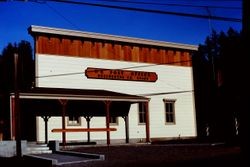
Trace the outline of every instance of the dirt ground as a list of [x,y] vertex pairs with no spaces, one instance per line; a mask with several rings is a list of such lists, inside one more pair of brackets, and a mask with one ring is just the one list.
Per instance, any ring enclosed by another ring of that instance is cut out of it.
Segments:
[[[222,167],[233,166],[239,167],[243,166],[240,155],[240,148],[237,146],[218,144],[151,144],[128,144],[126,145],[96,146],[70,146],[65,148],[65,150],[88,153],[101,154],[105,155],[105,160],[103,161],[84,162],[72,164],[61,165],[67,167],[149,167],[207,167],[224,166]],[[37,167],[40,166],[47,167],[44,162],[36,161],[5,159],[0,159],[0,165],[1,167],[5,166],[9,167],[10,166],[33,166]]]
[[168,167],[197,166],[201,167],[220,166],[227,166],[227,164],[231,166],[233,165],[238,167],[241,166],[240,153],[240,148],[237,146],[227,146],[219,144],[218,145],[214,144],[209,145],[203,144],[135,144],[129,145],[103,146],[81,147],[67,148],[67,150],[75,151],[80,152],[85,152],[97,154],[101,154],[105,155],[105,161],[98,161],[79,164],[72,164],[69,166],[74,167],[84,166],[91,167],[143,167],[147,166],[154,167]]

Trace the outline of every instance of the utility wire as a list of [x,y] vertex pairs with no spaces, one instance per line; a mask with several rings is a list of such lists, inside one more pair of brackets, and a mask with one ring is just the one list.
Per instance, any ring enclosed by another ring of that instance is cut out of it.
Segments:
[[[76,1],[62,0],[50,0],[50,1],[67,3],[76,4],[86,5],[93,6],[110,8],[126,10],[136,11],[153,13],[164,14],[170,14],[179,16],[192,17],[210,19],[225,21],[240,22],[241,22],[241,19],[215,16],[211,16],[210,13],[208,16],[204,15],[187,13],[171,12],[167,11],[155,10],[139,8],[135,8],[127,7],[112,5],[107,5],[95,3],[80,2]],[[150,96],[168,94],[173,94],[182,93],[193,92],[193,90],[187,90],[189,91],[184,91],[166,92],[156,93],[144,94],[144,96]],[[192,7],[220,8],[224,8],[223,7],[211,6],[202,6],[188,5],[168,4],[164,4],[156,3],[153,5],[166,5]],[[62,76],[69,75],[84,74],[84,72],[77,72],[73,73],[70,73],[58,74],[46,76],[40,76],[36,78],[39,78],[49,77]],[[68,19],[66,18],[57,11],[51,7],[52,6],[46,5],[49,7],[68,22],[75,27],[77,27],[69,21],[67,21]],[[128,67],[123,69],[125,69],[138,68],[143,66],[135,66],[133,67]],[[31,1],[40,3],[44,1],[34,0],[29,0]],[[172,64],[181,63],[179,62],[175,62],[171,63],[163,63],[166,64]],[[146,66],[164,65],[162,64],[154,64],[152,65],[148,65]],[[233,9],[241,9],[239,8],[230,8]],[[126,1],[127,3],[131,3],[130,1]],[[118,0],[116,1],[123,2],[121,1],[123,0]],[[225,7],[224,9],[230,9]],[[15,1],[19,1],[21,0],[17,0]],[[143,3],[146,4],[146,2]]]
[[165,6],[169,6],[186,7],[203,8],[212,8],[227,9],[232,10],[230,9],[242,10],[242,7],[232,7],[226,6],[228,7],[222,6],[205,5],[196,5],[184,4],[168,3],[149,2],[136,1],[124,0],[97,0],[95,1],[108,2],[114,2],[131,4],[146,5],[150,5]]
[[[223,21],[234,22],[242,22],[242,19],[236,18],[225,17],[217,16],[210,16],[199,14],[187,13],[183,13],[171,11],[167,11],[150,9],[141,8],[131,7],[120,6],[116,5],[112,5],[96,3],[92,3],[79,1],[63,0],[48,0],[45,2],[54,2],[71,4],[84,5],[90,6],[101,7],[107,8],[124,10],[133,11],[144,12],[148,13],[163,14],[179,16],[188,17],[198,18],[205,19],[210,19]],[[34,2],[40,1],[38,0],[28,0]]]
[[187,93],[194,92],[194,90],[187,90],[185,91],[180,91],[166,92],[153,93],[141,94],[136,94],[139,96],[154,96],[161,95],[172,94]]
[[80,28],[68,19],[57,10],[47,3],[44,4],[48,7],[59,16],[62,18],[72,26],[77,29],[80,30]]
[[[121,70],[130,69],[139,68],[153,66],[163,65],[170,64],[174,64],[186,62],[191,62],[191,60],[187,60],[189,61],[182,61],[167,63],[152,64],[148,65],[144,65],[136,66],[121,68],[113,69],[116,70]],[[58,77],[72,75],[82,75],[86,73],[83,70],[82,72],[78,72],[66,73],[61,74],[49,75],[39,76],[35,78],[43,78],[54,77]],[[151,96],[165,94],[167,93],[149,93],[151,94],[147,94],[147,96]],[[168,83],[165,83],[171,87],[173,87],[177,89],[182,90],[181,88],[174,86]],[[192,90],[190,91],[179,91],[179,93],[191,92]],[[101,71],[105,71],[104,69]],[[169,91],[168,94],[170,94]],[[108,68],[107,70],[109,70]],[[176,91],[175,92],[176,94]]]
[[[119,68],[113,70],[127,70],[132,69],[145,67],[149,67],[163,65],[168,65],[181,63],[192,62],[192,60],[188,60],[186,61],[179,61],[167,63],[150,64],[148,65],[132,66],[131,67]],[[36,78],[41,78],[56,77],[64,76],[75,75],[84,74],[86,73],[82,71],[80,72],[65,73],[50,75],[36,76]]]
[[208,1],[211,2],[209,1],[214,2],[242,2],[242,0],[196,0],[202,2],[206,2]]
[[[70,4],[85,5],[89,6],[102,7],[107,8],[124,10],[133,11],[144,12],[149,13],[162,14],[179,16],[188,17],[206,19],[210,19],[208,18],[215,20],[233,22],[242,22],[242,19],[238,18],[225,17],[217,16],[211,16],[199,14],[187,13],[183,13],[171,11],[167,11],[150,9],[140,8],[132,7],[128,7],[115,5],[111,5],[96,3],[85,2],[81,1],[63,0],[12,0],[15,1],[28,1],[37,3],[46,2],[50,2],[65,3]],[[7,1],[9,0],[5,0]]]

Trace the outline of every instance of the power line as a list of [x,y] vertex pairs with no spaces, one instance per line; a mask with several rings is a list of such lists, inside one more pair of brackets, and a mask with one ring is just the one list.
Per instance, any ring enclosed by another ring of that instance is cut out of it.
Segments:
[[[240,18],[222,17],[220,16],[214,16],[216,15],[210,16],[201,14],[187,13],[183,13],[171,11],[167,11],[151,9],[140,8],[132,7],[120,6],[116,5],[112,5],[96,3],[84,2],[80,1],[62,0],[22,0],[12,0],[15,1],[28,1],[37,3],[46,2],[52,2],[63,3],[80,5],[84,5],[91,6],[108,8],[115,9],[133,11],[144,12],[149,13],[162,14],[179,16],[197,18],[206,19],[210,19],[222,21],[235,22],[242,22],[242,19]],[[205,5],[204,7],[206,7]]]
[[[166,84],[177,89],[181,90],[182,91],[165,92],[150,93],[144,94],[137,94],[140,96],[153,96],[169,94],[173,94],[186,93],[192,92],[195,90],[187,90],[183,91],[182,88],[169,84],[170,83],[164,83]],[[153,66],[163,65],[170,64],[174,64],[184,62],[191,62],[191,60],[187,61],[181,61],[168,63],[156,64],[145,65],[137,66],[128,67],[124,68],[118,68],[113,70],[121,70],[130,69],[146,67]],[[78,72],[66,73],[61,74],[47,75],[35,77],[37,78],[41,78],[56,77],[72,75],[82,75],[86,73],[83,70],[82,72]],[[105,71],[105,69],[102,69],[102,71]],[[108,68],[107,70],[109,70]]]
[[222,6],[205,5],[196,5],[184,4],[170,3],[166,3],[150,2],[135,1],[125,0],[95,0],[98,1],[106,2],[125,3],[131,4],[150,5],[165,6],[169,6],[186,7],[203,8],[212,8],[227,9],[231,9],[229,10],[233,9],[240,10],[243,8],[241,7],[232,7],[226,6],[228,7]]
[[[242,2],[242,0],[195,0],[195,2],[237,2]],[[169,1],[180,2],[178,1],[185,2],[190,1],[194,2],[193,0],[171,0]],[[113,0],[115,1],[117,0]]]
[[[233,18],[222,17],[216,16],[195,14],[187,13],[172,12],[168,11],[156,10],[140,8],[136,8],[128,7],[113,5],[108,5],[95,3],[81,2],[77,1],[61,0],[51,0],[49,1],[56,2],[60,2],[73,4],[77,4],[93,6],[111,8],[116,9],[127,10],[145,12],[161,14],[169,14],[178,16],[191,17],[201,18],[219,20],[224,21],[241,22],[241,19]],[[154,5],[162,5],[177,6],[194,7],[198,7],[205,8],[203,7],[210,8],[221,8],[228,9],[230,8],[215,6],[205,6],[199,5],[201,6],[195,5],[186,5],[172,4],[154,3]],[[71,75],[85,74],[83,73],[85,72],[77,72],[73,73],[69,73],[59,74],[44,76],[39,76],[36,78],[53,77]],[[188,90],[190,91],[185,91],[167,92],[155,93],[147,94],[147,96],[159,95],[166,94],[173,94],[180,93],[191,92],[194,90]],[[49,7],[60,16],[66,20],[68,22],[75,27],[77,27],[56,10],[47,4],[48,8]],[[41,3],[42,2],[46,2],[48,1],[30,0],[26,0],[29,1]],[[129,69],[143,67],[141,66],[135,66],[133,67],[128,67],[123,69]],[[149,66],[164,65],[162,64],[155,64],[151,65],[144,65],[144,67]],[[163,63],[166,64],[170,64],[181,63],[179,62],[174,62],[170,63]],[[118,0],[116,1],[122,2],[122,0]],[[234,9],[241,9],[239,8],[231,8]],[[130,1],[125,1],[128,2],[132,2]],[[19,1],[21,0],[17,0],[15,1]],[[143,3],[146,4],[146,2]]]
[[[189,61],[179,61],[168,63],[164,63],[152,64],[146,65],[134,66],[122,68],[117,68],[113,70],[127,70],[137,68],[147,67],[154,66],[164,65],[171,64],[183,63],[187,62],[191,62],[191,60],[187,60]],[[83,71],[79,72],[65,73],[59,74],[49,75],[39,76],[35,78],[41,78],[56,77],[66,76],[73,75],[82,75],[86,73]],[[174,88],[182,90],[182,89],[176,86],[174,86],[168,83],[165,83],[171,87],[175,87]],[[161,94],[158,93],[156,94],[148,94],[148,96],[159,95]],[[102,69],[102,71],[105,71],[105,69]],[[165,94],[167,93],[162,93]],[[108,68],[107,70],[109,70]]]
[[[113,69],[116,70],[126,70],[138,68],[149,67],[162,65],[166,65],[177,64],[181,63],[192,62],[192,60],[189,60],[185,61],[179,61],[167,63],[150,64],[146,65],[134,66],[122,68]],[[84,74],[86,73],[82,71],[80,72],[64,73],[59,74],[47,75],[40,76],[36,76],[36,78],[40,78],[55,77],[65,76],[74,75]]]
[[[225,17],[217,16],[211,16],[199,14],[187,13],[183,13],[171,11],[167,11],[150,9],[141,8],[131,7],[120,6],[116,5],[112,5],[96,3],[92,3],[79,1],[61,0],[48,0],[44,2],[52,2],[63,3],[80,5],[84,5],[91,6],[108,8],[115,9],[131,11],[145,12],[148,13],[162,14],[179,16],[188,17],[198,18],[205,19],[210,19],[223,21],[234,22],[242,22],[242,19],[236,18]],[[36,0],[28,0],[27,1],[36,2],[40,2],[42,1]],[[15,1],[19,1],[21,0],[17,0]]]
[[117,9],[125,10],[136,11],[151,13],[164,14],[174,15],[178,16],[191,17],[207,19],[209,18],[211,19],[223,21],[237,22],[241,22],[241,19],[233,18],[224,17],[216,16],[210,16],[198,14],[186,13],[175,12],[169,11],[156,10],[150,9],[139,8],[131,7],[127,7],[114,5],[110,5],[95,3],[81,2],[77,1],[61,0],[51,0],[49,1],[60,2],[75,4],[86,5],[99,7],[103,7]]
[[80,30],[80,28],[68,19],[57,10],[47,3],[44,4],[47,6],[59,16],[62,18],[72,26],[75,28]]
[[187,93],[194,92],[194,90],[187,90],[185,91],[180,91],[166,92],[151,93],[145,94],[136,94],[139,96],[154,96],[161,95],[172,94]]

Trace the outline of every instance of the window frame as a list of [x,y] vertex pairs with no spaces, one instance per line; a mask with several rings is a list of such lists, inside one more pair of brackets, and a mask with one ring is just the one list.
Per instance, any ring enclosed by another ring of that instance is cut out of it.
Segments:
[[[165,122],[166,125],[175,125],[176,123],[176,108],[175,110],[176,99],[163,99],[164,104],[164,108]],[[167,105],[170,105],[168,104],[172,105],[171,108],[171,110],[169,111],[167,111]],[[169,121],[168,119],[168,116],[172,118],[170,119],[173,121]]]
[[[67,126],[81,126],[82,125],[81,116],[76,116],[72,115],[72,116],[67,116]],[[71,117],[75,118],[73,117],[78,118],[74,121],[76,121],[76,123],[72,122],[75,120],[70,120],[70,117]]]
[[[110,116],[109,123],[109,125],[114,126],[118,126],[119,124],[119,117],[117,116]],[[115,120],[115,122],[112,122],[110,121]]]
[[[138,124],[141,125],[145,125],[146,123],[146,112],[145,108],[144,103],[138,103]],[[142,123],[141,118],[143,118],[143,122]]]

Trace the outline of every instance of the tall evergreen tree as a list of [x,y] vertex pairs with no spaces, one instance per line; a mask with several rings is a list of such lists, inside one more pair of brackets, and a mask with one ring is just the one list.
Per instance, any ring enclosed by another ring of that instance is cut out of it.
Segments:
[[238,135],[239,112],[237,108],[238,103],[237,98],[237,91],[236,87],[241,86],[238,82],[239,72],[236,70],[240,60],[241,44],[241,34],[231,28],[226,33],[222,32],[218,33],[214,31],[212,32],[211,36],[207,37],[204,45],[200,45],[197,53],[193,56],[194,68],[195,92],[196,100],[198,131],[198,136],[206,137],[215,140],[222,140],[231,142],[231,140]]
[[14,54],[17,53],[18,55],[18,66],[19,86],[19,90],[22,91],[30,89],[34,80],[34,60],[32,54],[32,48],[29,42],[25,41],[21,41],[17,44],[15,43],[13,44],[9,43],[6,48],[3,49],[1,58],[0,59],[0,94],[1,99],[0,112],[0,118],[1,128],[4,132],[3,133],[5,134],[3,138],[5,139],[9,139],[10,135],[10,133],[9,135],[10,129],[8,121],[6,123],[6,120],[10,120],[9,105],[10,107],[9,100],[9,96],[12,91],[13,93],[15,88],[14,85],[15,85],[14,81],[14,70],[15,66],[14,61]]
[[3,82],[3,86],[2,89],[6,92],[10,92],[14,90],[14,54],[17,53],[18,55],[18,67],[19,85],[19,89],[21,90],[25,90],[30,89],[34,80],[34,62],[32,54],[32,48],[29,42],[23,40],[17,44],[15,43],[13,44],[9,43],[6,48],[3,49],[2,56],[2,63],[3,65],[2,70],[3,76],[2,74],[1,78]]

